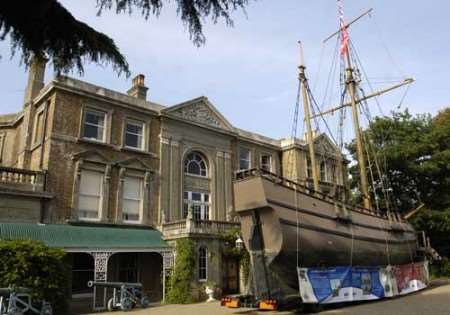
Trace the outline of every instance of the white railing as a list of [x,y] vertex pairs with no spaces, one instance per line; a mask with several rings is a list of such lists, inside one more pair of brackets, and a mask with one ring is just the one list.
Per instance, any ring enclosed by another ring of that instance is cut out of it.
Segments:
[[31,191],[44,191],[46,177],[46,173],[41,171],[35,171],[8,167],[4,167],[0,166],[0,186],[6,188],[17,189]]
[[181,220],[169,222],[162,225],[162,232],[165,238],[171,238],[184,237],[190,234],[200,234],[213,235],[218,236],[234,228],[239,228],[241,223],[225,221],[207,220],[202,220],[184,219],[186,220]]

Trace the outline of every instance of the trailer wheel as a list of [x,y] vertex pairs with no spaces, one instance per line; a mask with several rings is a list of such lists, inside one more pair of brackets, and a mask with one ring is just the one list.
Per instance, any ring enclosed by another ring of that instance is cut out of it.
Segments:
[[110,298],[107,303],[107,308],[109,312],[110,312],[114,311],[115,307],[114,302],[114,298]]
[[148,297],[144,295],[140,300],[140,304],[142,308],[147,308],[149,306],[150,302],[149,298]]
[[121,300],[121,305],[120,307],[122,311],[130,311],[133,307],[133,303],[132,299],[126,297]]

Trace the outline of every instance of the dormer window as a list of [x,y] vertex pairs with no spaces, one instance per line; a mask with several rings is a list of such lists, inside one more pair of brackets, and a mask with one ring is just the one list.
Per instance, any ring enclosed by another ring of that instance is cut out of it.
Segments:
[[185,160],[184,161],[184,170],[185,174],[194,175],[196,176],[207,177],[207,168],[205,160],[201,154],[197,152],[191,152],[193,153],[188,154]]

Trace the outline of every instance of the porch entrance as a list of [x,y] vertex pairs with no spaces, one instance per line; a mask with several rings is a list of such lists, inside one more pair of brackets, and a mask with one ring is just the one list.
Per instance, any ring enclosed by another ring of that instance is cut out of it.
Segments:
[[223,259],[223,282],[222,280],[223,286],[223,294],[232,294],[239,293],[239,259],[235,257],[228,257],[224,256]]

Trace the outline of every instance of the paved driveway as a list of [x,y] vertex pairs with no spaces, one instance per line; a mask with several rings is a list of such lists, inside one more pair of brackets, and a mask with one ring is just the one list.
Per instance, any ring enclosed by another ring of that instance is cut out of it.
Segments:
[[[327,315],[331,314],[360,315],[423,315],[450,315],[450,285],[444,285],[424,290],[411,295],[397,298],[371,302],[338,308],[323,310],[320,314]],[[143,310],[134,310],[130,312],[125,312],[102,313],[100,314],[129,315],[227,315],[238,314],[247,315],[264,315],[275,314],[279,315],[296,314],[307,314],[301,311],[293,312],[258,312],[251,309],[239,309],[235,310],[222,307],[217,303],[213,303],[202,303],[186,305],[166,305],[153,307]]]

